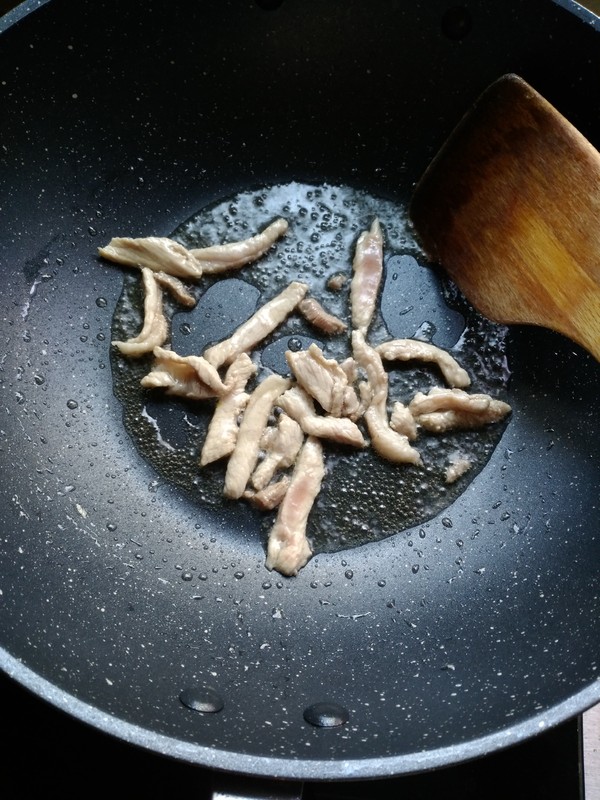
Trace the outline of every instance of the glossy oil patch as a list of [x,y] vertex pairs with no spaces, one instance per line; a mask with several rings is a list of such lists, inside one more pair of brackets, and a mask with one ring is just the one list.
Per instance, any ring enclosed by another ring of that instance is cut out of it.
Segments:
[[[258,261],[224,277],[202,279],[194,289],[199,302],[192,311],[183,310],[166,297],[166,313],[171,322],[171,347],[181,355],[200,354],[206,346],[227,337],[259,307],[296,279],[310,284],[310,291],[331,312],[348,321],[351,268],[356,240],[377,215],[383,228],[385,273],[379,310],[368,335],[372,345],[394,337],[418,337],[448,349],[472,377],[471,390],[504,399],[509,375],[504,352],[504,328],[489,322],[473,311],[453,285],[427,266],[411,232],[405,209],[397,203],[346,187],[316,186],[293,183],[239,194],[198,212],[174,231],[171,237],[192,248],[243,239],[260,231],[280,215],[289,220],[289,232]],[[478,430],[439,435],[422,432],[414,444],[421,453],[424,466],[395,465],[383,460],[370,448],[358,451],[326,443],[327,473],[309,520],[308,534],[316,552],[337,550],[373,541],[425,522],[449,505],[484,467],[502,435],[504,423]],[[180,487],[200,506],[225,510],[233,505],[221,495],[225,468],[223,462],[200,469],[198,459],[213,409],[213,401],[190,403],[140,388],[140,380],[151,368],[152,358],[126,359],[115,350],[112,355],[115,393],[123,405],[124,424],[137,447],[162,478]],[[331,337],[316,331],[298,314],[294,314],[252,354],[259,367],[258,381],[274,370],[287,375],[285,349],[304,349],[317,340],[327,356],[341,360],[350,354],[350,332]],[[445,384],[436,367],[413,363],[389,365],[390,407],[395,399],[408,403],[416,392]],[[142,299],[139,274],[127,272],[113,319],[112,338],[120,341],[136,334],[142,325]],[[469,460],[471,468],[454,483],[446,483],[446,469],[457,458]],[[348,278],[340,290],[327,288],[330,277],[342,273]],[[260,516],[264,533],[272,526],[273,513]]]

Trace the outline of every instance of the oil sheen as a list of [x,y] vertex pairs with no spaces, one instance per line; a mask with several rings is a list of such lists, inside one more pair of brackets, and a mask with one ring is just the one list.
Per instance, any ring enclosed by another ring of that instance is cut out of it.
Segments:
[[[165,295],[166,314],[171,324],[170,346],[181,355],[199,354],[210,344],[227,337],[259,307],[294,280],[302,280],[329,311],[349,322],[349,290],[355,241],[377,215],[384,231],[384,277],[379,307],[368,336],[372,345],[396,337],[418,337],[448,349],[471,375],[471,390],[507,400],[509,374],[505,354],[505,329],[479,316],[450,282],[428,265],[412,234],[404,206],[348,187],[291,183],[238,194],[202,209],[172,232],[171,237],[192,248],[244,239],[258,232],[280,215],[289,220],[289,232],[258,261],[223,277],[202,279],[193,289],[199,303],[191,310],[183,310]],[[425,522],[447,507],[485,466],[503,433],[505,422],[479,430],[437,435],[421,432],[415,445],[422,455],[423,467],[390,464],[368,448],[356,451],[326,443],[327,474],[310,516],[308,531],[315,552],[334,551],[374,541]],[[200,506],[227,512],[233,503],[222,496],[225,463],[199,468],[199,455],[213,409],[213,401],[191,403],[142,389],[139,381],[151,368],[151,357],[127,360],[114,348],[111,358],[115,394],[122,404],[124,424],[143,458],[147,459],[162,479],[176,485]],[[316,340],[327,356],[342,359],[350,355],[350,332],[331,337],[314,330],[297,313],[291,317],[251,355],[259,367],[257,382],[273,371],[288,374],[284,351],[305,348]],[[395,399],[408,403],[414,394],[445,383],[435,367],[414,363],[389,365],[390,408]],[[123,290],[113,315],[112,338],[119,341],[135,335],[141,329],[143,305],[139,272],[125,272]],[[446,467],[457,457],[470,460],[472,467],[454,483],[446,483]],[[256,514],[257,525],[264,533],[272,525],[274,513]],[[340,290],[328,288],[328,279],[341,273],[348,278]]]

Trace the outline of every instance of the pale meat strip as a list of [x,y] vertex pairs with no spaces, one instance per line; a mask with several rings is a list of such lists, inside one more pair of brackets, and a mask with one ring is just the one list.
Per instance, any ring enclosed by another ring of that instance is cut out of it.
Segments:
[[293,464],[303,442],[304,434],[299,424],[287,414],[281,414],[278,419],[274,435],[269,437],[266,448],[261,440],[262,449],[266,451],[264,457],[256,467],[251,477],[252,486],[258,491],[264,489],[279,469],[285,469]]
[[371,439],[371,443],[375,451],[384,458],[396,463],[422,464],[419,452],[411,446],[406,435],[397,432],[390,427],[387,410],[388,388],[388,378],[380,357],[374,348],[368,345],[360,331],[354,331],[352,335],[352,344],[355,359],[367,374],[368,382],[360,385],[366,407],[364,417]]
[[415,440],[418,435],[416,422],[409,408],[399,401],[396,401],[393,406],[389,424],[392,429],[398,433],[406,435],[409,440]]
[[384,361],[408,361],[415,360],[435,363],[439,368],[446,381],[451,387],[464,388],[470,385],[471,381],[468,374],[448,352],[430,343],[411,339],[397,339],[384,342],[375,348]]
[[274,569],[287,576],[296,575],[312,556],[312,551],[306,535],[307,524],[309,515],[320,489],[325,472],[323,449],[318,439],[314,437],[308,437],[298,456],[289,487],[278,509],[277,517],[268,539],[266,567],[270,570]]
[[292,281],[283,291],[259,308],[252,317],[235,330],[232,336],[225,340],[208,348],[204,353],[204,357],[217,368],[224,364],[228,364],[241,353],[252,349],[278,327],[296,307],[308,290],[307,284]]
[[383,272],[383,238],[379,220],[375,218],[369,231],[362,232],[358,239],[353,260],[353,274],[350,289],[350,298],[352,326],[365,334],[373,317]]
[[216,404],[203,445],[200,457],[200,465],[204,466],[229,455],[234,449],[238,432],[238,418],[246,406],[250,396],[245,390],[248,381],[256,372],[257,368],[248,355],[243,353],[229,367],[225,376],[224,383],[227,389],[226,393],[219,398]]
[[345,417],[334,417],[330,415],[317,415],[313,400],[300,386],[292,386],[279,398],[278,403],[290,416],[298,422],[306,434],[322,439],[328,439],[343,445],[348,445],[361,448],[367,446],[359,427],[351,420]]
[[194,307],[197,301],[194,295],[190,293],[182,282],[178,278],[163,271],[154,273],[156,281],[164,288],[166,288],[177,301],[182,305],[189,308]]
[[200,400],[220,396],[226,393],[227,388],[223,383],[216,369],[203,358],[199,356],[181,356],[171,350],[156,346],[153,351],[155,359],[151,371],[141,379],[141,385],[145,388],[163,388],[167,394],[191,400]]
[[148,237],[142,238],[114,237],[107,246],[98,248],[99,254],[106,259],[128,266],[137,267],[146,267],[157,272],[163,271],[174,276],[196,280],[202,276],[202,268],[191,253],[180,243],[165,237]]
[[346,370],[334,359],[327,359],[318,345],[312,343],[306,351],[286,351],[285,356],[289,366],[298,382],[319,404],[326,411],[332,415],[338,417],[342,415],[352,417],[357,413],[359,402],[354,389],[348,383],[348,376]]
[[258,458],[261,438],[274,404],[278,398],[291,384],[288,380],[278,375],[272,374],[258,384],[250,396],[239,427],[236,443],[228,461],[225,479],[224,493],[227,498],[234,499],[240,498],[245,490]]
[[189,251],[201,267],[204,275],[217,275],[235,268],[239,268],[259,258],[282,236],[287,232],[289,226],[285,219],[279,217],[260,233],[245,240],[200,248],[193,248]]
[[471,460],[463,457],[457,457],[451,459],[446,469],[445,476],[445,482],[448,484],[452,484],[469,471],[473,465]]
[[289,476],[284,476],[277,481],[268,485],[259,491],[248,490],[243,494],[243,498],[249,501],[252,505],[261,510],[266,511],[272,510],[280,505],[289,487],[291,481]]
[[123,354],[134,357],[138,357],[153,351],[155,347],[164,344],[168,336],[169,329],[163,310],[163,303],[162,292],[155,279],[151,270],[147,268],[142,268],[142,280],[145,294],[144,301],[144,320],[142,330],[137,336],[125,341],[113,341],[112,344],[118,348]]
[[331,335],[342,333],[347,329],[347,324],[342,320],[324,309],[322,305],[313,297],[305,297],[299,304],[298,309],[306,319],[310,323],[316,328],[325,333]]
[[434,433],[443,433],[451,430],[462,429],[476,429],[503,419],[512,411],[510,405],[485,394],[469,394],[459,389],[443,389],[435,387],[426,394],[418,392],[408,406],[417,423],[427,430]]

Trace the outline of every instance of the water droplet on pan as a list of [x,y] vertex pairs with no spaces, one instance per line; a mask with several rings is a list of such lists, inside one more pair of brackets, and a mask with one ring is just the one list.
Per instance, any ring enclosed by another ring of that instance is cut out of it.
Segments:
[[349,721],[349,712],[342,706],[336,703],[330,702],[318,702],[306,708],[303,714],[305,721],[317,727],[338,727],[345,724]]
[[182,691],[179,696],[181,703],[190,709],[202,713],[216,713],[222,710],[224,706],[224,702],[220,695],[213,689],[206,687],[189,688]]

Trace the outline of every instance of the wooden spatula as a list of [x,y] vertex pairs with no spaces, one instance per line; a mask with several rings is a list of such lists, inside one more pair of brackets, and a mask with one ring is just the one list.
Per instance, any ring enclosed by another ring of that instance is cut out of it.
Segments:
[[471,303],[485,316],[502,323],[530,323],[556,330],[584,346],[600,361],[600,153],[552,105],[517,75],[505,75],[490,86],[464,117],[418,183],[409,210],[416,233],[429,257],[445,268]]

